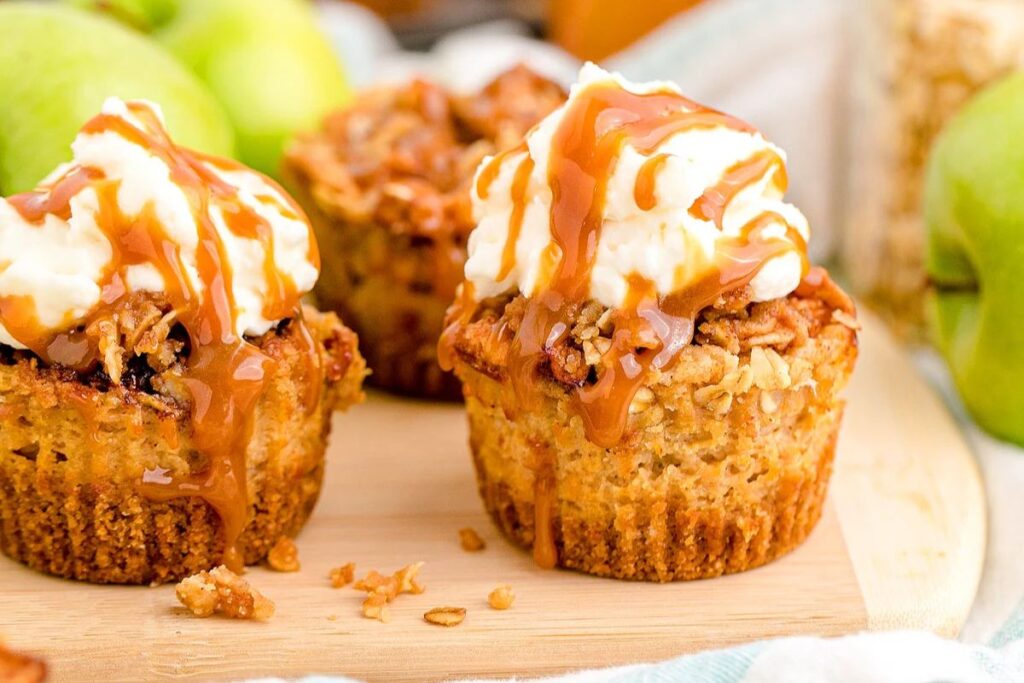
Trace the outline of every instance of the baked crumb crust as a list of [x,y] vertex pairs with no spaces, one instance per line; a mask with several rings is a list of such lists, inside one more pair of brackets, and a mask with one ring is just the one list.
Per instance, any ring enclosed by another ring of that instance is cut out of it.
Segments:
[[[572,388],[591,379],[586,345],[610,333],[600,307],[581,306],[566,342],[550,351],[537,407],[520,409],[505,380],[505,359],[522,310],[521,298],[484,303],[473,322],[458,331],[454,344],[456,373],[463,382],[470,427],[470,442],[483,503],[503,533],[525,548],[536,545],[539,519],[550,519],[549,535],[559,566],[622,579],[661,581],[704,578],[755,568],[793,549],[806,538],[819,518],[826,493],[843,406],[839,397],[857,356],[855,312],[849,298],[828,280],[816,291],[763,303],[749,303],[749,292],[736,292],[702,313],[695,338],[667,373],[654,373],[630,406],[626,436],[618,446],[606,450],[588,441],[572,405]],[[547,476],[553,493],[549,510],[538,510],[539,484]]]
[[[206,502],[196,497],[160,502],[144,497],[136,489],[146,470],[163,470],[172,475],[200,472],[206,465],[203,456],[190,447],[189,404],[177,387],[173,361],[157,373],[143,367],[141,355],[126,354],[122,381],[115,384],[103,368],[86,377],[58,367],[43,367],[33,355],[6,349],[0,363],[0,551],[39,571],[90,582],[146,584],[173,581],[220,564],[224,549],[220,518]],[[357,351],[355,335],[332,314],[320,314],[308,307],[303,314],[324,365],[323,386],[311,397],[307,348],[295,325],[285,323],[253,342],[275,362],[267,390],[257,404],[248,454],[249,521],[238,543],[247,565],[261,561],[280,537],[297,535],[316,503],[323,475],[323,457],[332,411],[359,402],[365,366]],[[117,348],[135,348],[121,341]]]
[[364,94],[354,105],[327,118],[320,132],[298,139],[287,151],[284,171],[287,186],[311,218],[318,240],[324,267],[315,292],[322,306],[339,312],[360,336],[361,350],[373,372],[369,381],[378,386],[409,395],[456,399],[462,394],[458,382],[436,364],[436,345],[446,310],[462,277],[468,235],[474,226],[469,189],[476,167],[484,157],[519,143],[527,129],[564,101],[562,88],[521,66],[502,75],[478,93],[461,97],[420,79],[400,88],[377,89]]

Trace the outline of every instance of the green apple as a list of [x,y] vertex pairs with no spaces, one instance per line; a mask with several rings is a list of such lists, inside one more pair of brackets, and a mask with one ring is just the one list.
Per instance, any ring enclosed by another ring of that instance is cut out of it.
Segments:
[[930,157],[926,186],[925,211],[928,234],[927,269],[934,288],[931,307],[935,340],[947,361],[966,407],[981,426],[1001,438],[1024,445],[1024,239],[1024,74],[1016,74],[990,87],[970,101],[943,132]]
[[172,136],[183,145],[220,155],[231,155],[234,149],[232,129],[222,107],[199,80],[163,49],[114,21],[65,6],[46,3],[0,2],[0,193],[7,194],[30,189],[60,163],[70,159],[70,144],[81,125],[99,111],[106,97],[144,98],[161,104]]
[[310,4],[304,0],[71,0],[110,13],[147,32],[204,80],[226,108],[236,132],[240,160],[271,175],[277,175],[285,143],[298,131],[315,128],[328,112],[348,102],[352,94],[336,55],[315,22]]

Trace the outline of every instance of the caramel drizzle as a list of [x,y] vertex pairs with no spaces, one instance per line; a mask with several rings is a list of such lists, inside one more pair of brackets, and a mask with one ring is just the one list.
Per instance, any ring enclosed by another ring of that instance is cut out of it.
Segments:
[[[109,240],[113,254],[101,281],[101,302],[89,315],[82,328],[110,315],[110,308],[128,292],[123,278],[128,266],[148,264],[159,270],[165,284],[165,294],[188,335],[191,347],[182,378],[191,397],[193,446],[210,460],[207,471],[174,477],[164,469],[146,470],[138,487],[144,495],[160,501],[193,496],[204,499],[221,518],[226,562],[239,569],[243,563],[236,544],[247,522],[248,508],[246,453],[255,406],[276,363],[233,331],[236,312],[232,289],[232,274],[224,246],[211,217],[211,208],[219,208],[232,234],[259,241],[266,255],[263,266],[269,287],[263,315],[270,320],[291,317],[308,352],[309,382],[319,390],[323,365],[315,341],[301,317],[300,294],[291,278],[276,269],[273,258],[273,232],[268,221],[241,200],[237,189],[210,169],[209,164],[225,170],[250,170],[225,160],[215,159],[179,148],[169,138],[155,114],[143,104],[127,104],[145,130],[120,117],[100,113],[81,129],[86,134],[113,132],[163,160],[190,202],[197,227],[196,269],[203,289],[197,292],[186,271],[180,248],[168,235],[150,205],[137,216],[122,215],[117,200],[119,181],[106,178],[94,169],[75,168],[44,191],[13,196],[7,200],[28,222],[40,223],[48,213],[70,218],[70,199],[88,185],[96,190],[99,205],[98,226]],[[0,298],[0,321],[14,337],[48,363],[64,365],[83,372],[96,366],[101,352],[79,329],[53,334],[39,325],[31,298],[5,297]],[[288,211],[290,217],[305,218],[298,206],[286,199],[287,205],[267,194],[260,201]],[[312,233],[309,254],[312,264],[320,265]],[[307,397],[307,405],[316,403],[316,393]],[[274,184],[282,198],[288,196]]]
[[527,151],[527,147],[524,141],[515,147],[499,153],[493,156],[481,169],[475,181],[477,195],[483,200],[487,200],[490,195],[490,189],[500,173],[502,165],[507,158],[513,155],[522,153]]
[[648,158],[639,169],[634,189],[634,201],[642,211],[650,211],[657,205],[656,188],[656,176],[667,161],[670,155],[661,153]]
[[522,226],[528,201],[527,192],[529,181],[535,165],[533,159],[527,156],[520,164],[515,173],[511,187],[512,209],[510,216],[508,234],[503,250],[501,265],[497,278],[499,282],[505,279],[515,266],[516,258],[515,252]]
[[772,181],[781,192],[785,192],[788,184],[784,163],[775,151],[764,150],[743,161],[739,162],[728,169],[718,183],[704,192],[689,209],[690,214],[699,219],[713,222],[721,230],[723,226],[725,211],[729,204],[740,192],[761,179],[769,172],[773,172]]

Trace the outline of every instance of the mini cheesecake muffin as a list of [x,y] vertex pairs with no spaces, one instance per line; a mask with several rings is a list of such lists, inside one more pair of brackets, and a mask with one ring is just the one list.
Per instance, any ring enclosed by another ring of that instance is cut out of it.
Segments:
[[460,393],[458,381],[438,368],[435,346],[447,308],[462,277],[467,235],[474,225],[468,188],[477,163],[485,156],[519,143],[527,129],[565,100],[563,89],[520,66],[502,75],[476,94],[459,96],[421,79],[403,87],[373,90],[364,94],[353,106],[327,118],[320,132],[297,140],[286,154],[285,173],[289,187],[309,214],[321,245],[324,269],[315,291],[322,306],[338,311],[360,336],[361,349],[372,371],[371,383],[404,394],[437,398],[457,398]]
[[532,130],[525,144],[482,164],[473,191],[480,223],[470,238],[466,277],[439,346],[440,359],[462,379],[470,427],[470,443],[484,504],[502,530],[546,567],[560,566],[616,578],[659,581],[705,578],[759,566],[798,546],[814,528],[825,498],[843,406],[840,396],[857,358],[856,318],[852,301],[819,269],[806,265],[807,220],[782,198],[786,180],[783,154],[746,123],[686,100],[671,84],[632,85],[589,64],[565,105]]
[[35,191],[0,200],[0,549],[11,558],[50,574],[99,583],[157,583],[175,580],[225,562],[235,567],[260,561],[280,537],[296,535],[308,517],[319,495],[331,411],[359,402],[365,366],[354,335],[334,316],[299,304],[318,274],[316,244],[302,211],[269,179],[239,165],[179,148],[166,135],[158,109],[146,103],[109,100],[74,140],[74,162],[60,168]]

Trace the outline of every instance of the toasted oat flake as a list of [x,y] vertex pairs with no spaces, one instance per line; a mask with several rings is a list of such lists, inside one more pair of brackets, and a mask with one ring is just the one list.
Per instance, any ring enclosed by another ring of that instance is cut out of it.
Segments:
[[275,544],[268,554],[267,561],[268,566],[275,571],[282,572],[296,572],[300,570],[301,566],[298,555],[298,550],[293,540],[282,535]]
[[467,612],[465,608],[453,607],[439,607],[430,610],[424,614],[424,620],[431,624],[447,627],[453,627],[459,625],[464,621]]
[[852,315],[844,311],[836,309],[832,312],[832,317],[836,322],[845,326],[854,331],[859,331],[862,327],[861,323]]
[[485,542],[473,528],[461,528],[458,533],[462,549],[468,552],[475,552],[483,550],[486,546]]
[[339,588],[346,586],[353,582],[355,571],[355,564],[352,562],[330,569],[329,577],[332,587]]
[[640,387],[637,391],[629,406],[628,410],[630,414],[636,414],[648,409],[655,400],[655,396],[652,390],[647,387]]
[[792,383],[789,365],[775,350],[769,347],[762,347],[758,346],[751,349],[749,366],[753,372],[753,384],[763,390],[787,389]]
[[210,571],[200,572],[181,581],[176,587],[176,593],[178,600],[196,616],[205,617],[218,613],[228,617],[241,619],[265,620],[273,616],[275,609],[274,603],[249,585],[246,581],[222,565]]
[[498,610],[505,610],[511,607],[515,599],[515,595],[510,585],[506,584],[497,587],[488,595],[488,603],[491,608]]

